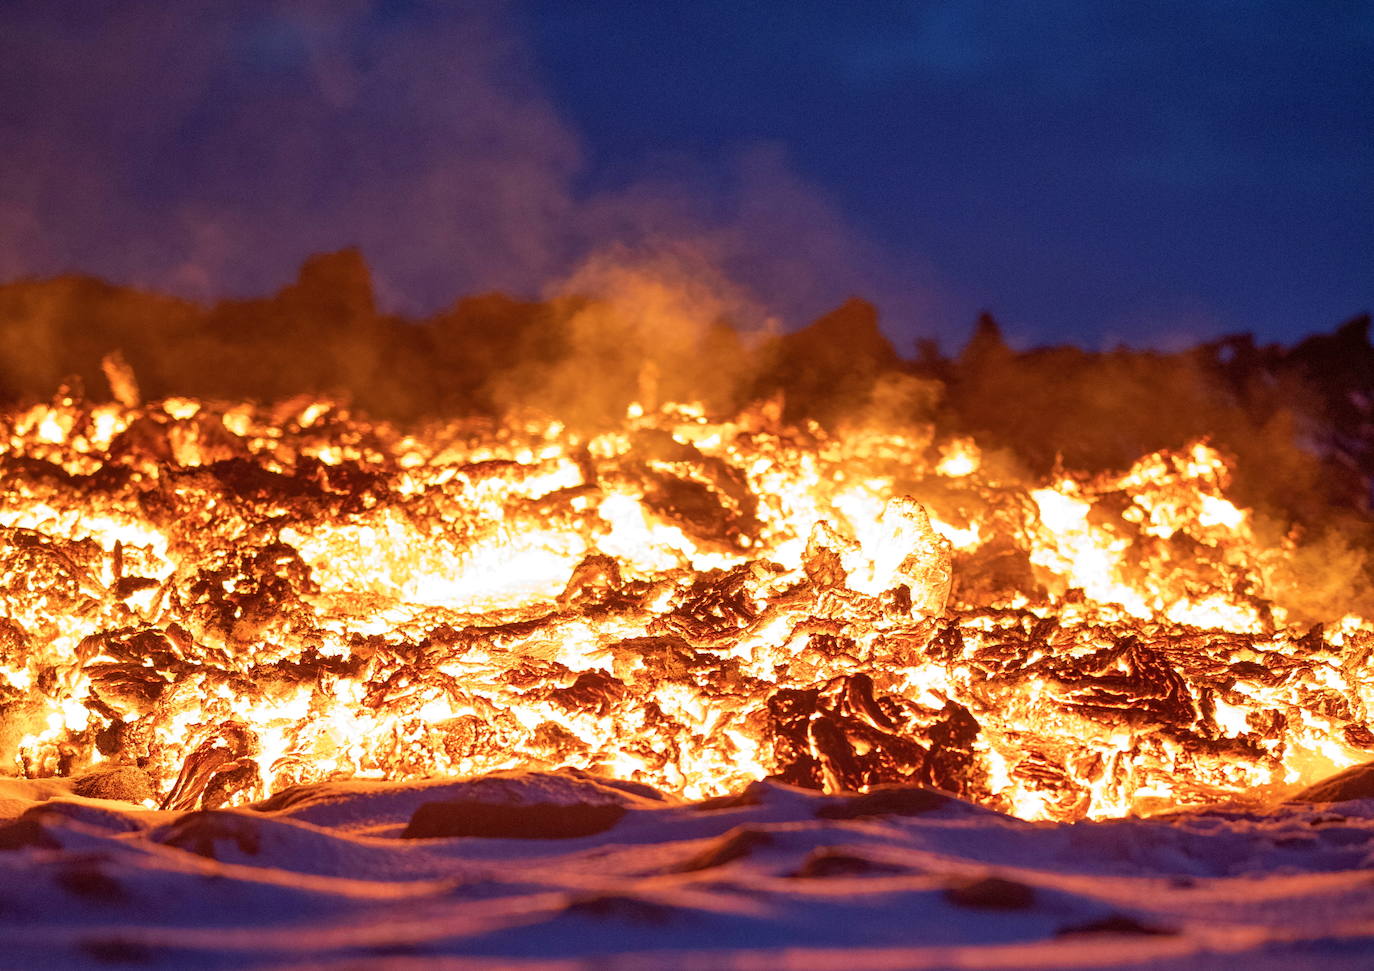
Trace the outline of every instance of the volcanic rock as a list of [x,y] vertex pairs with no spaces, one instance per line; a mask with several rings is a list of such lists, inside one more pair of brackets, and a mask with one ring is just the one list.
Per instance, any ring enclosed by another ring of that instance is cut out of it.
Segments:
[[204,810],[185,814],[156,838],[163,844],[179,848],[208,859],[218,859],[216,844],[220,842],[233,842],[242,855],[255,856],[261,851],[261,842],[256,820],[242,813],[219,810]]
[[1127,915],[1113,914],[1101,919],[1065,927],[1056,931],[1056,937],[1069,937],[1085,935],[1143,935],[1148,936],[1173,935],[1179,933],[1173,929],[1143,922]]
[[883,786],[864,794],[855,796],[847,800],[820,807],[816,812],[817,817],[831,819],[849,819],[880,815],[890,815],[915,816],[947,805],[951,800],[950,796],[927,788],[912,786]]
[[887,863],[878,861],[835,847],[820,847],[808,854],[800,866],[791,876],[798,878],[820,878],[840,876],[885,875],[904,873],[903,868]]
[[1347,769],[1309,787],[1293,797],[1293,801],[1314,803],[1321,802],[1334,802],[1358,799],[1374,798],[1374,760]]
[[29,811],[17,819],[0,826],[0,851],[35,848],[52,849],[60,848],[60,843],[46,831],[40,813]]
[[589,836],[611,829],[627,811],[622,805],[566,804],[540,803],[517,805],[461,800],[425,802],[416,809],[401,838],[428,838],[461,837],[560,839]]
[[773,837],[765,831],[748,828],[736,828],[723,836],[700,852],[675,867],[676,872],[695,872],[716,867],[749,856],[757,847],[770,845],[773,841]]
[[72,787],[73,794],[83,797],[141,803],[154,797],[152,782],[144,771],[133,766],[122,766],[116,768],[90,773],[75,780]]
[[1035,892],[1032,887],[1019,882],[997,877],[986,877],[957,885],[948,889],[945,895],[950,901],[963,907],[998,910],[1022,910],[1030,908],[1035,903]]

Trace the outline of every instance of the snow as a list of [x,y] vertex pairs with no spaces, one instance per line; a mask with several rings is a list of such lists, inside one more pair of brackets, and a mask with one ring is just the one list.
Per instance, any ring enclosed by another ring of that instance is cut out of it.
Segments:
[[[580,773],[509,772],[467,780],[330,783],[290,790],[255,806],[198,813],[157,812],[123,802],[78,797],[67,781],[0,779],[0,967],[281,968],[701,968],[848,971],[908,968],[1273,968],[1318,965],[1326,969],[1374,967],[1374,799],[1211,809],[1158,818],[1034,825],[922,789],[836,797],[762,781],[735,796],[696,804]],[[525,838],[401,836],[422,806],[430,820],[468,833],[529,825]],[[584,836],[556,837],[569,819]]]

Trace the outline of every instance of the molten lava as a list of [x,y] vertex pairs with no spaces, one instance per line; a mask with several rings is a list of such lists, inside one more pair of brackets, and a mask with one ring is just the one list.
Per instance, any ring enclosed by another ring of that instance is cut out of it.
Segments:
[[1263,542],[1250,514],[1226,499],[1227,462],[1206,444],[1146,456],[1123,474],[1018,481],[966,439],[940,439],[932,431],[784,427],[766,406],[725,421],[683,404],[632,412],[618,430],[580,435],[548,419],[452,421],[406,433],[321,400],[264,408],[176,399],[124,404],[91,404],[71,396],[0,417],[0,771],[37,777],[131,766],[149,777],[159,805],[179,810],[246,802],[300,783],[340,777],[405,778],[572,765],[698,797],[724,794],[765,775],[824,790],[860,790],[889,781],[926,783],[1025,818],[1069,819],[1143,813],[1280,790],[1370,758],[1374,625],[1354,615],[1325,627],[1300,624],[1289,602],[1291,542]]

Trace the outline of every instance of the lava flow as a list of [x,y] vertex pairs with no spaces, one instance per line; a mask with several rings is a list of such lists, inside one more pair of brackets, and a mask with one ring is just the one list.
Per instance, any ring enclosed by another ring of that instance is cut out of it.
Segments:
[[344,777],[399,779],[573,765],[697,798],[725,794],[763,776],[836,792],[901,781],[931,785],[1027,819],[1075,819],[1160,811],[1284,789],[1369,758],[1374,624],[1355,616],[1313,627],[1290,608],[1292,542],[1262,540],[1251,513],[1227,500],[1227,461],[1206,443],[1145,456],[1123,473],[1018,481],[967,440],[920,430],[789,428],[765,405],[724,421],[688,404],[633,409],[617,430],[579,434],[547,418],[447,421],[405,431],[318,399],[264,407],[176,399],[96,405],[71,394],[0,418],[0,771],[38,777],[127,768],[147,776],[153,803],[180,810],[248,802],[299,783]]

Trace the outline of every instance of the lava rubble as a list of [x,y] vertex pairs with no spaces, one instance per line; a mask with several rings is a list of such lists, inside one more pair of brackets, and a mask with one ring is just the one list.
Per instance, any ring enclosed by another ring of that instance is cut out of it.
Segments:
[[691,404],[632,410],[619,428],[577,433],[546,417],[440,422],[404,431],[321,399],[265,407],[184,399],[97,405],[70,394],[0,416],[0,762],[20,777],[121,778],[140,802],[166,810],[211,810],[258,801],[294,786],[349,778],[402,780],[577,768],[692,798],[722,797],[762,778],[833,793],[918,783],[1024,819],[1107,818],[1279,795],[1369,757],[1372,626],[1356,615],[1312,625],[1289,603],[1291,546],[1262,539],[1250,513],[1226,499],[1227,460],[1205,443],[1146,456],[1125,472],[1022,481],[985,458],[973,442],[917,427],[829,432],[814,424],[786,426],[766,407],[722,420]]

